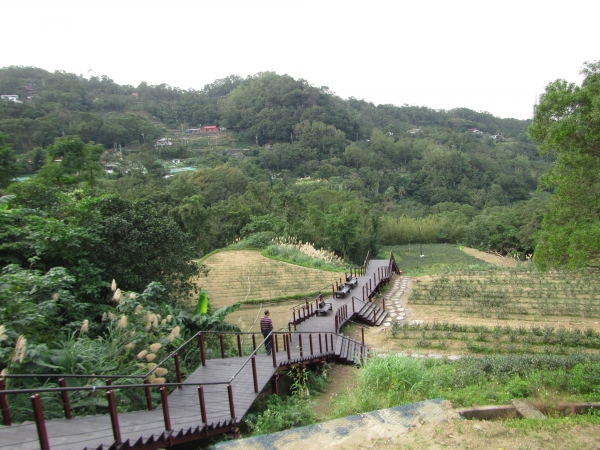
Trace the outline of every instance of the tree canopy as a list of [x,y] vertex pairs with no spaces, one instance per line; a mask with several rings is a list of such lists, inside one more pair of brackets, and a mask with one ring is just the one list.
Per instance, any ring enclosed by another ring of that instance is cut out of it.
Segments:
[[529,129],[529,135],[540,143],[541,153],[555,155],[556,163],[543,178],[545,185],[554,190],[549,210],[544,219],[536,247],[535,258],[540,266],[546,268],[556,267],[571,268],[589,267],[600,268],[600,66],[598,62],[585,63],[582,73],[585,77],[581,86],[562,80],[557,80],[549,84],[535,109],[534,121]]

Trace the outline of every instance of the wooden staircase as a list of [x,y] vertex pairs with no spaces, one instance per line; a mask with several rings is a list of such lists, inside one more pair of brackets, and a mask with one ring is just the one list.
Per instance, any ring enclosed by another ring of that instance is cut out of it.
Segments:
[[388,314],[382,307],[378,306],[371,302],[364,302],[355,298],[356,306],[358,309],[360,303],[362,307],[356,312],[356,317],[365,322],[371,325],[377,326],[381,326]]

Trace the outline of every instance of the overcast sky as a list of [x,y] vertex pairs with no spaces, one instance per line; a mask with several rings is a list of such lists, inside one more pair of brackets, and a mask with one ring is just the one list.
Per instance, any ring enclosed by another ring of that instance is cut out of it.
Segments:
[[183,1],[121,0],[87,1],[75,0],[4,0],[2,10],[0,66],[21,65],[84,74],[107,75],[118,83],[136,85],[142,82],[196,89],[233,73],[245,77],[264,70],[304,79],[315,86],[327,86],[344,99],[351,96],[378,104],[409,104],[441,109],[460,107],[489,112],[500,117],[530,118],[536,97],[550,81],[561,78],[580,83],[578,73],[584,61],[600,59],[600,37],[598,25],[600,3],[594,0],[544,1],[521,0],[487,1],[456,0],[352,1],[288,1],[256,0]]

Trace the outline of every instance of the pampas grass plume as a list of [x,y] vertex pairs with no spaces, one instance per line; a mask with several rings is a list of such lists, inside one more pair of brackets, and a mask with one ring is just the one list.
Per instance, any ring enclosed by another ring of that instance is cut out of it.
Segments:
[[27,342],[26,338],[22,335],[20,335],[17,340],[15,347],[14,354],[13,352],[12,362],[17,362],[22,363],[25,356],[26,350],[26,346]]
[[153,353],[157,352],[162,346],[160,343],[155,343],[149,346],[149,350]]
[[137,358],[139,359],[143,359],[148,353],[148,351],[147,350],[143,350],[137,354]]

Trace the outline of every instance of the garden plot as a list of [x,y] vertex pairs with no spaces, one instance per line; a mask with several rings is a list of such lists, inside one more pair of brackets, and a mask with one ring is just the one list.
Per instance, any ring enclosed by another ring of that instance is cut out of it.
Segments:
[[327,295],[331,289],[330,285],[340,277],[341,273],[329,272],[307,268],[267,258],[261,255],[259,251],[242,250],[238,251],[221,251],[207,258],[204,263],[210,270],[207,277],[196,280],[198,286],[209,291],[212,307],[220,307],[247,300],[270,300],[297,295],[310,294],[321,291]]
[[503,321],[519,321],[551,324],[556,323],[575,322],[579,324],[594,324],[600,320],[600,282],[595,275],[583,272],[578,273],[568,272],[538,273],[531,267],[513,269],[509,271],[467,271],[456,274],[433,277],[414,284],[409,303],[422,314],[428,315],[435,311],[438,315],[438,319],[447,320],[453,317],[483,319],[488,319],[494,322]]

